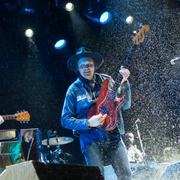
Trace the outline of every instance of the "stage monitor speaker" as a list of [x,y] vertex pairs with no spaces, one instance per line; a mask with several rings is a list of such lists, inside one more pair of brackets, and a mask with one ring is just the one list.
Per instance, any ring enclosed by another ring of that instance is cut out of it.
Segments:
[[99,168],[97,167],[91,167],[76,165],[56,164],[47,164],[49,165],[40,162],[32,161],[28,161],[9,166],[6,167],[6,168],[0,176],[0,180],[51,180],[49,179],[58,180],[74,180],[78,179],[79,180],[104,180],[103,176],[102,176]]
[[179,180],[180,178],[180,162],[178,162],[168,165],[162,175],[160,180]]

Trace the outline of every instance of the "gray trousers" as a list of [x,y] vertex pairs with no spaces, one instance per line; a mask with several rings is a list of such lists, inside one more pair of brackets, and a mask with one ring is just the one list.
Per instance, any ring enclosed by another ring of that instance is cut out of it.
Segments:
[[84,148],[82,152],[85,158],[86,164],[86,165],[91,166],[98,166],[103,174],[104,165],[111,164],[118,178],[118,180],[131,180],[131,172],[130,165],[128,161],[127,153],[126,148],[121,138],[119,141],[107,142],[100,143],[96,142],[94,142],[90,145],[86,145],[85,150]]

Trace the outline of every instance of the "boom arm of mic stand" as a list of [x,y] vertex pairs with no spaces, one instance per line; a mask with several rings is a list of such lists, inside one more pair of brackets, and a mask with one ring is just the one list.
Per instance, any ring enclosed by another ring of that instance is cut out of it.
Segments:
[[136,128],[139,141],[140,142],[141,150],[143,153],[144,155],[145,153],[142,141],[139,129],[137,122],[135,125],[136,125]]

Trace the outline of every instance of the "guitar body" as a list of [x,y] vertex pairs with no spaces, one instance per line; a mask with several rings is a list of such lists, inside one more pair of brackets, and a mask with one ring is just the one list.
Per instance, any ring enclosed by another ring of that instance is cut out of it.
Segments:
[[93,103],[88,112],[88,118],[89,118],[100,113],[103,114],[107,114],[107,116],[103,125],[103,127],[106,131],[110,131],[116,128],[118,124],[118,110],[122,105],[125,99],[125,97],[124,95],[116,100],[116,92],[113,92],[115,91],[109,89],[109,84],[110,80],[109,79],[105,79],[107,80],[104,80],[101,87],[99,96],[95,102]]

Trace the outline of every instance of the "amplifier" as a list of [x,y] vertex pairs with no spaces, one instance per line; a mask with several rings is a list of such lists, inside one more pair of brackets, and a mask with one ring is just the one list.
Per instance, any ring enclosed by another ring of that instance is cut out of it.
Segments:
[[20,138],[19,135],[19,131],[15,129],[8,129],[4,130],[0,130],[0,139],[1,143],[3,141],[16,141]]

